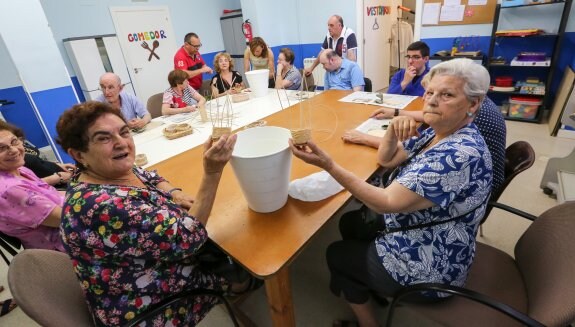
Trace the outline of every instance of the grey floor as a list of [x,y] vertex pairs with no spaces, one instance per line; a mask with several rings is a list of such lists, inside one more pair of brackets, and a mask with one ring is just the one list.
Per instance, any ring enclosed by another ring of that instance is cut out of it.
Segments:
[[[334,217],[318,234],[294,261],[290,269],[297,326],[331,326],[334,319],[354,318],[351,311],[343,301],[333,296],[328,289],[328,273],[324,258],[325,250],[328,244],[338,239],[337,225],[338,217]],[[544,194],[538,187],[548,159],[554,157],[563,157],[569,154],[575,146],[575,140],[551,137],[547,134],[549,126],[507,121],[508,133],[507,144],[520,140],[528,141],[535,150],[537,158],[533,167],[519,175],[506,190],[499,201],[537,215],[555,205],[557,201]],[[477,237],[480,241],[494,246],[513,255],[513,245],[530,223],[495,209],[484,226],[485,237]],[[264,290],[260,289],[252,294],[240,307],[258,326],[271,326],[270,315],[267,306]],[[37,326],[20,309],[16,309],[8,315],[0,318],[0,326],[16,326],[20,327]],[[216,306],[202,322],[201,326],[230,326],[223,309]],[[403,314],[400,310],[395,326],[435,326],[421,317]],[[6,277],[7,267],[0,261],[0,285],[7,285]],[[0,294],[0,300],[10,297],[9,289]],[[382,322],[386,315],[385,309],[378,308]]]

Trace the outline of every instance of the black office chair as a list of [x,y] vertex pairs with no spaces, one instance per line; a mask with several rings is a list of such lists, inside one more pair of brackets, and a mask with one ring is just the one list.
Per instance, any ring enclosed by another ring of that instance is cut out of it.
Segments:
[[372,83],[370,79],[366,77],[364,77],[364,83],[365,83],[364,87],[364,91],[367,92],[372,92]]
[[19,239],[11,236],[9,236],[1,232],[0,233],[0,256],[3,258],[7,265],[10,265],[10,261],[2,250],[4,250],[14,257],[18,252],[16,251],[19,250],[22,246],[22,245]]

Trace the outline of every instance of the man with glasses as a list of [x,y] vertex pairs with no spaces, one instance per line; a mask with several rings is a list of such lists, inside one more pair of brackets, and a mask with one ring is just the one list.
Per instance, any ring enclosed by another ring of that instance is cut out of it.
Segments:
[[422,77],[429,72],[428,62],[430,50],[427,44],[421,41],[417,41],[410,44],[407,49],[407,54],[405,57],[407,61],[407,68],[401,69],[393,76],[388,89],[388,94],[396,94],[418,96],[423,96],[425,90],[424,89],[421,84]]
[[195,33],[187,33],[185,36],[183,45],[174,56],[174,68],[176,69],[185,71],[188,75],[188,79],[190,86],[197,90],[199,90],[202,84],[203,79],[202,74],[206,73],[209,74],[213,74],[213,70],[208,66],[205,63],[199,52],[202,45],[200,41],[199,36]]
[[99,84],[102,94],[94,100],[107,103],[121,112],[131,129],[141,129],[152,120],[151,115],[140,100],[136,97],[128,93],[123,91],[123,86],[120,77],[113,73],[105,73],[100,78]]

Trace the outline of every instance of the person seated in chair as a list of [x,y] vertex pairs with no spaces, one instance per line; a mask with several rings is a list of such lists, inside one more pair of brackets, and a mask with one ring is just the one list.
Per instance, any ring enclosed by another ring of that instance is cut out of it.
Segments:
[[0,231],[10,236],[17,237],[25,248],[37,248],[64,251],[59,234],[59,227],[63,201],[63,194],[43,180],[38,177],[29,169],[24,167],[25,159],[25,152],[23,144],[23,131],[12,125],[3,122],[0,126]]
[[[63,113],[57,123],[57,142],[75,160],[79,173],[73,177],[67,190],[62,216],[61,233],[66,250],[72,260],[97,326],[111,326],[124,325],[151,306],[173,295],[187,290],[202,289],[226,292],[243,292],[258,284],[251,279],[233,283],[199,264],[198,255],[208,240],[206,226],[224,168],[231,156],[238,135],[224,135],[214,142],[210,137],[204,145],[203,164],[204,172],[197,196],[192,198],[153,171],[148,171],[134,165],[136,148],[127,123],[122,115],[107,104],[96,102],[88,102],[74,106]],[[178,302],[146,322],[147,326],[163,326],[172,325],[187,326],[196,325],[218,300],[208,297],[200,297],[189,303]]]
[[[504,182],[505,174],[506,129],[505,120],[497,106],[488,96],[485,96],[477,113],[474,121],[485,141],[491,154],[493,166],[493,191],[498,190]],[[369,118],[384,119],[390,119],[396,116],[409,116],[413,118],[418,122],[424,122],[424,111],[416,111],[402,110],[382,107],[372,112]],[[366,145],[374,148],[378,148],[382,138],[354,130],[348,130],[341,136],[345,142]],[[429,75],[425,75],[421,82],[422,86],[425,88],[429,80]]]
[[428,63],[430,50],[428,45],[424,42],[420,41],[416,41],[408,46],[406,58],[408,66],[404,69],[400,69],[392,78],[387,93],[404,95],[421,96],[424,94],[424,88],[421,84],[421,80],[429,71]]
[[299,90],[302,82],[302,77],[298,69],[293,66],[295,56],[293,52],[290,48],[282,48],[278,56],[277,65],[277,74],[275,82],[275,88],[278,89],[295,90]]
[[211,81],[211,93],[214,98],[226,95],[239,93],[244,87],[242,76],[237,71],[233,70],[234,66],[234,62],[229,54],[225,52],[219,52],[214,59],[214,69],[216,73]]
[[128,122],[129,127],[132,129],[141,129],[152,120],[151,115],[140,100],[136,97],[124,91],[123,90],[124,85],[122,85],[120,77],[113,73],[105,73],[100,78],[99,82],[102,94],[94,100],[108,103],[118,110],[120,110]]
[[[419,133],[416,121],[411,117],[403,116],[393,118],[376,154],[381,167],[393,170],[384,187],[373,186],[343,168],[311,141],[303,146],[295,146],[290,139],[290,147],[295,156],[326,171],[370,210],[347,212],[340,221],[340,229],[343,239],[330,245],[326,254],[328,266],[331,274],[330,289],[337,296],[343,295],[358,319],[360,326],[379,326],[369,299],[374,295],[380,298],[393,295],[405,286],[421,283],[432,282],[463,286],[474,258],[476,233],[486,209],[492,182],[491,157],[485,142],[473,120],[488,90],[490,78],[486,69],[468,59],[456,59],[436,65],[430,72],[430,79],[424,98],[424,120],[430,127]],[[373,233],[364,238],[355,233],[355,228],[364,224],[363,220],[368,212],[376,213],[378,220],[373,225]],[[416,296],[411,300],[436,301],[446,295],[432,292]]]
[[356,63],[345,58],[341,58],[334,50],[328,49],[322,51],[319,58],[319,61],[323,66],[326,71],[324,79],[324,87],[326,90],[333,89],[345,90],[362,91],[365,84],[362,70]]
[[189,84],[187,76],[188,76],[183,70],[173,70],[168,75],[168,80],[170,87],[164,91],[162,102],[162,115],[173,115],[181,113],[187,113],[196,111],[199,108],[204,106],[207,100],[193,88]]

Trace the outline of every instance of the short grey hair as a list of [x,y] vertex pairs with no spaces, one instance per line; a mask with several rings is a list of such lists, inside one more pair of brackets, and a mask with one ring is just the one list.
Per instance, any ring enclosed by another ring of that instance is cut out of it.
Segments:
[[428,74],[431,81],[435,75],[445,75],[457,77],[465,81],[464,92],[467,98],[471,101],[477,98],[482,101],[489,90],[490,80],[490,76],[486,68],[470,59],[466,58],[457,58],[435,65]]

